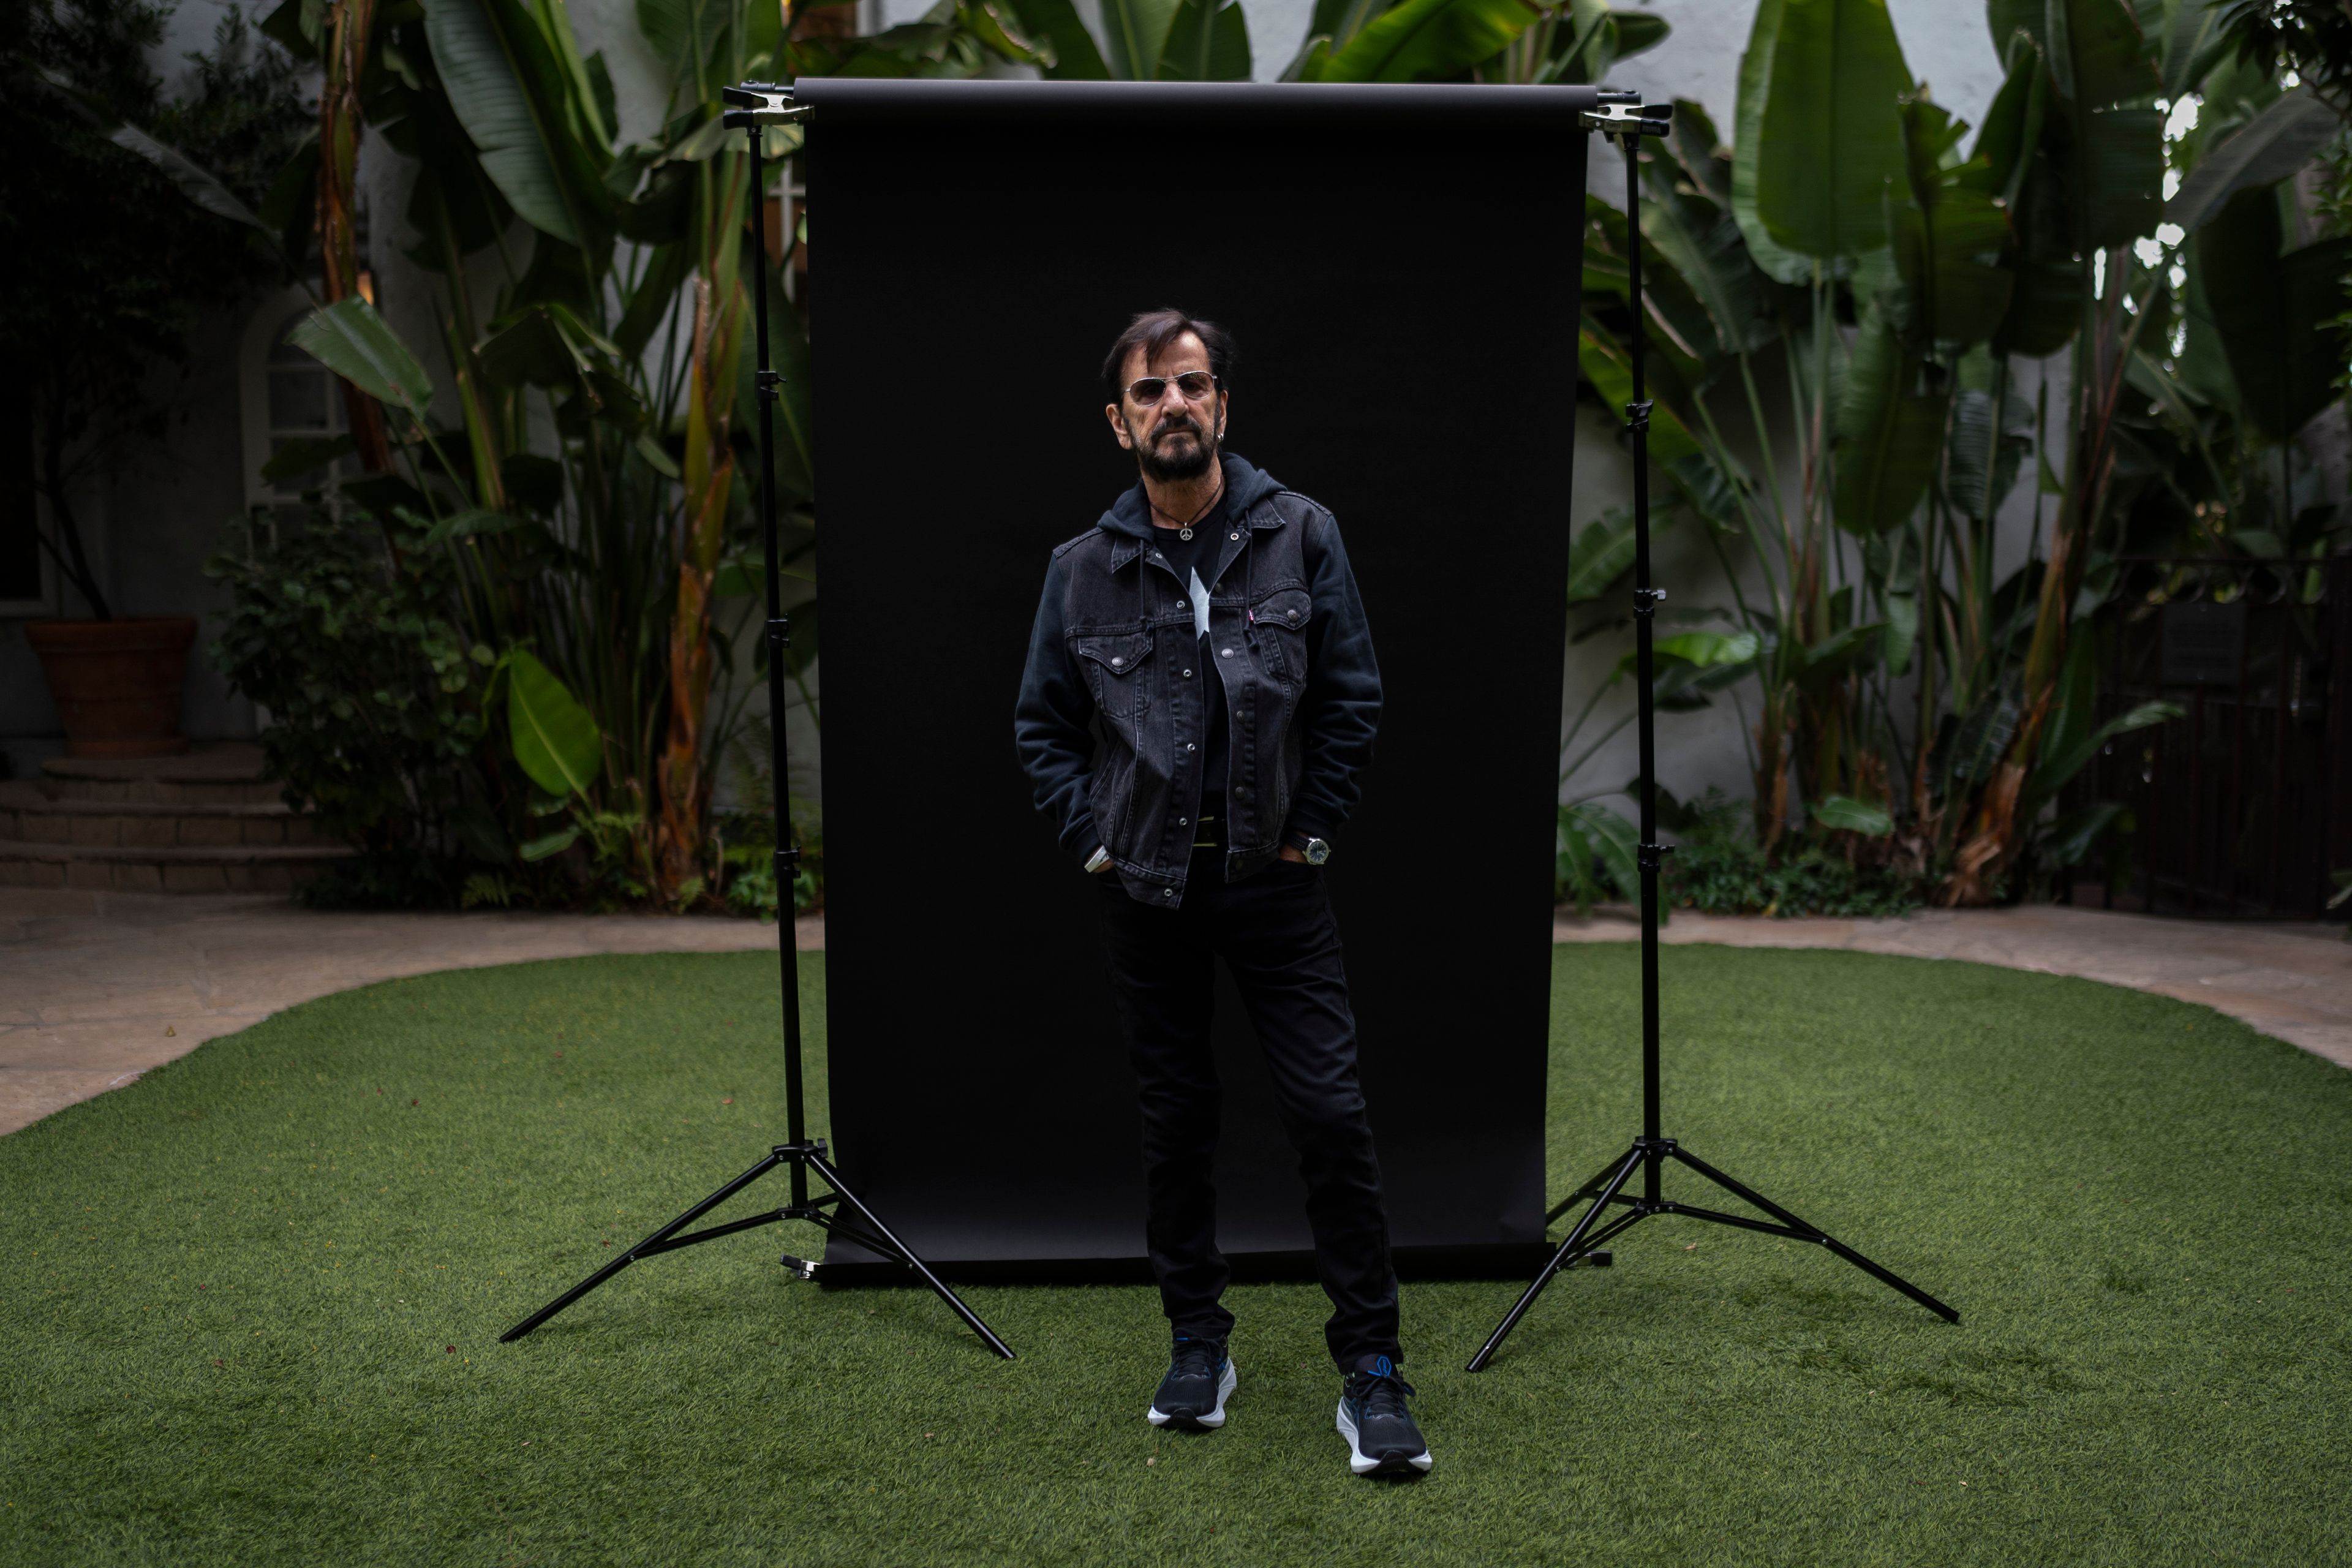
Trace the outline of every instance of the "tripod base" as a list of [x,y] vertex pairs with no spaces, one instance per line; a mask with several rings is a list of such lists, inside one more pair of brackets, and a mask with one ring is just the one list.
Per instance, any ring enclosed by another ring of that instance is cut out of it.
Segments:
[[[912,1269],[998,1357],[1013,1360],[1013,1352],[908,1247],[846,1186],[828,1160],[824,1139],[776,1145],[758,1163],[500,1336],[500,1343],[517,1342],[639,1259],[788,1219],[811,1223]],[[794,1201],[784,1207],[688,1232],[686,1227],[772,1170],[793,1165]],[[780,1261],[799,1279],[814,1279],[821,1265],[786,1253]],[[803,1200],[805,1173],[813,1173],[833,1190],[812,1200]]]
[[[1599,1247],[1654,1215],[1677,1215],[1818,1244],[1952,1323],[1960,1320],[1955,1310],[1683,1149],[1672,1138],[1637,1137],[1626,1154],[1600,1172],[1548,1214],[1547,1220],[1556,1219],[1588,1196],[1593,1200],[1553,1256],[1467,1364],[1468,1372],[1480,1372],[1558,1272],[1573,1265],[1603,1266],[1614,1259]],[[1677,1162],[1772,1218],[1768,1221],[1664,1199],[1659,1194],[1659,1176],[1669,1159]],[[1628,1197],[1622,1191],[1636,1173],[1646,1170],[1643,1197]],[[1601,1218],[1614,1205],[1625,1212]]]

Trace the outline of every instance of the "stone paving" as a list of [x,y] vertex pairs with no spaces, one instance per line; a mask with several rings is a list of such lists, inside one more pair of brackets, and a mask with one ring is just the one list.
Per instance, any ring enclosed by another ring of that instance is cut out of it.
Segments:
[[[311,912],[278,896],[173,897],[58,889],[0,889],[0,1135],[138,1077],[141,1072],[299,1003],[383,980],[443,970],[593,954],[773,950],[777,935],[772,924],[722,917],[581,916],[483,911],[450,914]],[[795,934],[799,947],[822,948],[822,919],[804,916]]]
[[[386,979],[447,969],[593,954],[771,950],[772,927],[719,917],[569,916],[484,911],[462,914],[330,913],[304,910],[278,897],[160,897],[107,892],[0,889],[0,1135],[136,1078],[142,1072],[301,1001]],[[2204,1004],[2347,1067],[2352,1067],[2352,947],[2332,925],[2190,922],[2049,906],[1995,910],[1924,911],[1898,921],[1761,920],[1677,914],[1665,930],[1667,942],[1826,948],[1975,962],[2095,979]],[[1633,940],[1639,931],[1628,910],[1602,908],[1587,920],[1556,919],[1556,942]],[[824,946],[822,918],[803,917],[795,932],[801,949]]]
[[[1675,912],[1662,933],[1663,942],[1753,947],[1823,948],[1969,962],[2096,980],[2202,1004],[2347,1068],[2352,1068],[2352,947],[2339,926],[2313,922],[2197,921],[2041,904],[2000,910],[1923,910],[1896,920],[1759,919]],[[1631,909],[1603,907],[1582,921],[1565,911],[1555,918],[1555,942],[1639,939],[1638,921]]]

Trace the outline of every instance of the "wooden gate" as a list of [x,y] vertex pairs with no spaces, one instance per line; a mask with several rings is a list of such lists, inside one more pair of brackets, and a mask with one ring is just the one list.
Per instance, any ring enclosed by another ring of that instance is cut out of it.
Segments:
[[2117,738],[2067,792],[2074,799],[2122,801],[2130,808],[2129,829],[2110,836],[2089,885],[2067,888],[2076,902],[2096,898],[2105,907],[2216,918],[2315,919],[2325,914],[2337,868],[2352,868],[2352,559],[2322,562],[2126,559],[2119,614],[2104,617],[2100,701],[2103,719],[2159,698],[2183,709],[2182,717]]

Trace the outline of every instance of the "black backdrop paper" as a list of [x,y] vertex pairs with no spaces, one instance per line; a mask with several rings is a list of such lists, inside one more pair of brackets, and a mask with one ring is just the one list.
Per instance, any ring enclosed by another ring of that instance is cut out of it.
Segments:
[[[891,1226],[941,1270],[965,1278],[1133,1278],[1143,1271],[1139,1113],[1101,962],[1091,888],[1034,810],[1011,738],[1026,637],[1051,547],[1088,527],[1136,474],[1104,422],[1099,358],[1132,311],[1171,304],[1225,323],[1238,338],[1229,446],[1337,514],[1366,604],[1387,694],[1375,765],[1327,873],[1344,942],[1399,1267],[1415,1272],[1524,1272],[1540,1254],[1553,837],[1585,148],[1586,89],[807,80],[815,465],[820,473],[831,1116],[841,1168]],[[1309,1256],[1300,1185],[1249,1029],[1222,977],[1217,1044],[1225,1092],[1220,1237],[1240,1273],[1295,1273]],[[829,1260],[855,1266],[867,1256],[836,1241]]]

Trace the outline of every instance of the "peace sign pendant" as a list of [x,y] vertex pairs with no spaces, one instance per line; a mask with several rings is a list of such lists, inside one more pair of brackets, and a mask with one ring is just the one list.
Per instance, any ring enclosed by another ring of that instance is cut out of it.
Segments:
[[1188,526],[1180,530],[1180,539],[1188,542],[1193,537],[1193,530]]

